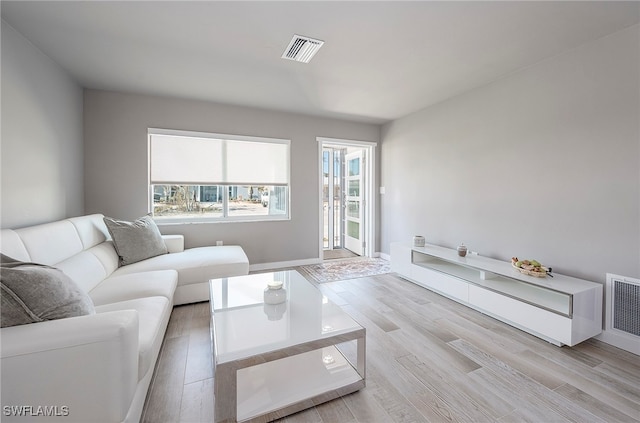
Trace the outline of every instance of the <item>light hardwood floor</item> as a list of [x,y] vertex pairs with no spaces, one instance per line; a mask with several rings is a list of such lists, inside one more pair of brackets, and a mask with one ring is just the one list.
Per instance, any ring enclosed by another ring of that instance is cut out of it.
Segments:
[[[590,340],[571,348],[559,348],[404,280],[392,274],[319,284],[324,294],[339,305],[367,329],[367,386],[361,391],[290,416],[282,420],[288,422],[506,422],[640,422],[640,357],[595,340]],[[210,355],[208,302],[174,308],[143,414],[143,422],[213,422],[213,375]]]

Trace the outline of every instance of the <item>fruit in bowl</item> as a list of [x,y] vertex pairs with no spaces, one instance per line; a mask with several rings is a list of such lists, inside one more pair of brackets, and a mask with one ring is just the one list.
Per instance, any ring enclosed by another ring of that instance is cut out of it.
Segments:
[[516,257],[512,257],[511,262],[512,262],[512,266],[522,273],[538,277],[544,277],[551,272],[551,269],[544,266],[536,260],[520,260]]

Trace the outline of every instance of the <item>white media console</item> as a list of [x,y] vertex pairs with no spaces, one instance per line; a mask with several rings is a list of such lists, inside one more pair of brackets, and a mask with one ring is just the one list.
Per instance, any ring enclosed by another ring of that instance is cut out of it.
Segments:
[[402,243],[391,243],[391,261],[392,271],[415,283],[559,346],[566,345],[573,346],[600,333],[602,329],[602,298],[603,288],[601,284],[557,274],[541,278],[526,275],[513,268],[512,263],[475,255],[459,256],[456,250],[428,244],[423,247],[416,247]]

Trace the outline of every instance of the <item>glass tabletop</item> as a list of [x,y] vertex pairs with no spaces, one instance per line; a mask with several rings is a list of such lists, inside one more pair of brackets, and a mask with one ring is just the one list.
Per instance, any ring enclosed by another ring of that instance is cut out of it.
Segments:
[[[358,330],[362,327],[338,306],[334,304],[314,286],[296,271],[282,271],[210,280],[211,307],[216,363],[223,363],[293,346]],[[282,283],[281,289],[270,289],[268,285],[277,286]]]

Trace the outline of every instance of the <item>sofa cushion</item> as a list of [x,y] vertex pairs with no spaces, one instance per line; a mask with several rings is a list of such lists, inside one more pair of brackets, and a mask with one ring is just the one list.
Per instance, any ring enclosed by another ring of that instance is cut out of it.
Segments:
[[[29,262],[33,262],[51,266],[55,266],[60,262],[82,251],[83,251],[83,244],[76,227],[68,220],[62,220],[54,222],[23,228],[15,230],[22,242],[29,256]],[[12,257],[17,258],[5,251],[3,253]]]
[[1,253],[14,258],[17,260],[26,262],[31,261],[30,257],[23,242],[18,233],[10,229],[2,229],[0,232],[0,241]]
[[104,280],[88,293],[96,306],[111,303],[146,297],[159,296],[164,296],[172,302],[178,279],[178,273],[174,270],[160,270],[127,274],[119,276],[109,277]]
[[104,217],[104,222],[113,240],[115,248],[120,258],[120,266],[132,264],[148,258],[160,255],[167,254],[167,249],[160,232],[156,224],[150,216],[144,216],[132,222],[118,220],[108,217]]
[[90,215],[86,215],[67,219],[75,226],[82,243],[85,250],[102,243],[108,239],[110,235],[103,220],[104,215],[100,214],[94,214]]
[[130,310],[138,311],[139,319],[138,360],[138,381],[145,377],[148,371],[153,371],[153,366],[160,349],[172,310],[172,304],[165,296],[156,296],[119,302],[95,307],[98,314],[111,311]]
[[68,276],[58,269],[40,264],[21,262],[4,255],[0,255],[1,327],[6,327],[91,314],[95,313],[94,306],[89,296],[83,291]]
[[247,256],[240,246],[212,246],[191,248],[179,253],[175,253],[159,256],[120,268],[114,272],[113,276],[136,272],[155,270],[176,269],[179,275],[178,286],[207,282],[209,279],[248,274],[249,264]]
[[103,265],[95,255],[88,251],[83,251],[63,261],[56,264],[55,267],[59,269],[71,278],[84,292],[88,292],[104,279],[108,275]]

